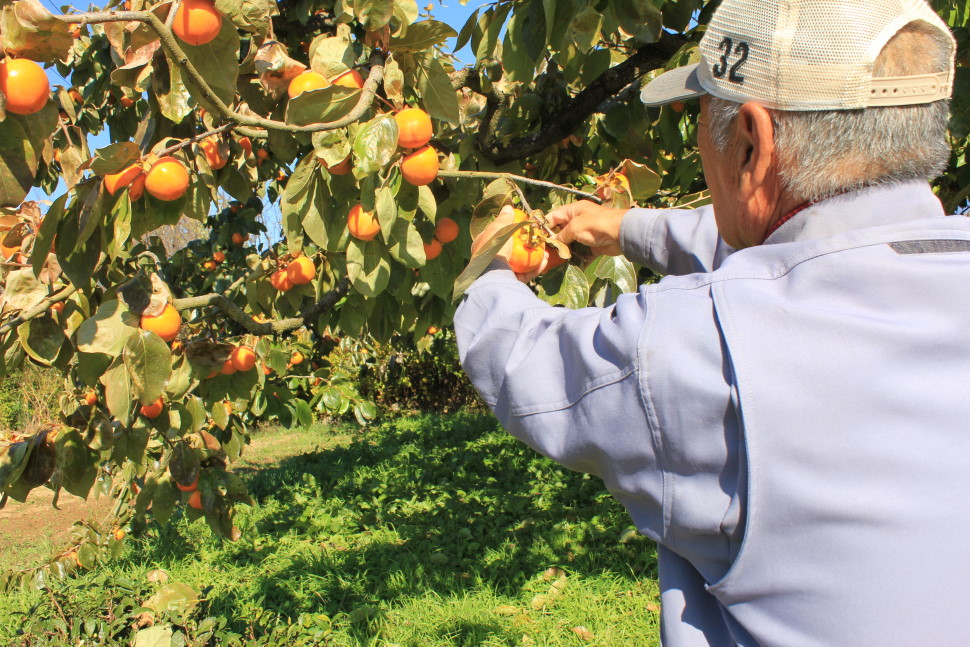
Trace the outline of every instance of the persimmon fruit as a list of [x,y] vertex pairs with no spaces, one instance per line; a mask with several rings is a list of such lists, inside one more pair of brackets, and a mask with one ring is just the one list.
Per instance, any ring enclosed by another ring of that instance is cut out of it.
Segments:
[[310,282],[316,276],[316,268],[314,262],[308,257],[304,255],[295,259],[287,266],[286,273],[288,279],[295,285],[302,285]]
[[398,145],[403,148],[419,148],[425,146],[433,136],[433,128],[430,116],[424,111],[418,108],[405,108],[395,114],[395,119],[398,125],[399,132],[398,139]]
[[147,418],[154,419],[160,415],[164,407],[163,399],[160,396],[156,401],[148,405],[142,405],[140,408],[140,414]]
[[364,82],[363,78],[357,70],[351,69],[341,74],[333,80],[332,84],[334,85],[357,89],[363,88]]
[[285,268],[282,268],[273,273],[270,277],[270,283],[277,291],[284,292],[288,291],[294,287],[292,282],[288,276]]
[[148,172],[145,183],[145,187],[149,194],[162,201],[173,201],[182,197],[188,188],[189,180],[189,175],[184,165],[174,157],[167,156],[159,159]]
[[97,393],[92,390],[87,392],[84,396],[84,401],[86,405],[91,406],[95,406],[98,402],[99,399]]
[[216,251],[213,255],[213,260],[218,263],[223,263],[226,258],[224,252],[220,251]]
[[35,62],[27,59],[12,59],[8,57],[0,65],[0,87],[7,100],[6,111],[12,113],[20,115],[27,115],[35,113],[42,109],[48,102],[50,93],[50,85],[46,74],[41,66]]
[[229,148],[225,143],[213,138],[209,138],[202,141],[200,145],[207,162],[212,170],[220,170],[228,163],[229,157]]
[[230,360],[237,371],[245,372],[254,368],[256,363],[256,355],[252,348],[245,346],[237,346],[230,355]]
[[188,505],[193,508],[199,510],[203,509],[203,505],[201,499],[201,495],[200,491],[196,490],[190,494],[188,501]]
[[196,491],[198,486],[199,476],[197,475],[194,481],[189,485],[184,485],[180,483],[176,480],[175,482],[178,489],[183,492],[192,492]]
[[213,0],[183,0],[175,16],[172,25],[173,32],[182,40],[188,44],[197,46],[212,42],[220,33],[223,19],[221,13],[215,8]]
[[220,370],[220,373],[224,375],[230,375],[235,373],[238,369],[234,365],[232,361],[230,355],[230,358],[225,360],[223,365]]
[[321,74],[311,71],[305,71],[292,79],[289,84],[287,92],[290,99],[294,98],[305,92],[325,88],[331,85],[329,81]]
[[132,186],[135,181],[145,175],[143,170],[138,164],[134,164],[114,174],[108,174],[104,176],[103,181],[105,187],[109,194],[113,196],[125,187]]
[[327,165],[324,161],[324,167],[328,170],[330,174],[336,176],[349,174],[352,170],[352,158],[349,154],[348,157],[338,164],[331,166]]
[[443,244],[449,243],[455,240],[459,234],[459,226],[452,218],[443,217],[437,221],[434,233],[435,238]]
[[351,235],[358,239],[366,241],[373,240],[380,231],[380,223],[375,213],[365,211],[359,202],[351,208],[348,214],[348,228]]
[[438,239],[434,238],[428,243],[423,243],[425,255],[427,261],[433,260],[441,254],[443,247],[442,243]]
[[171,342],[177,337],[181,324],[181,317],[178,311],[172,304],[167,304],[158,316],[142,315],[140,325],[142,329],[156,333],[160,337],[167,342]]
[[202,268],[205,270],[210,272],[215,270],[217,267],[217,263],[213,260],[208,260],[202,263]]
[[[525,227],[512,234],[512,251],[508,260],[513,271],[519,274],[528,274],[538,269],[544,257],[545,243],[541,240],[533,242],[531,232],[532,227]],[[529,220],[529,216],[523,211],[519,209],[514,209],[514,222],[523,222]]]
[[437,178],[439,167],[437,153],[433,147],[426,146],[402,158],[401,167],[402,176],[406,181],[415,186],[425,186]]
[[299,351],[295,351],[291,354],[290,363],[293,367],[294,366],[302,364],[305,359],[304,355]]
[[246,236],[243,234],[239,232],[232,234],[231,240],[234,244],[239,245],[243,244],[246,240]]

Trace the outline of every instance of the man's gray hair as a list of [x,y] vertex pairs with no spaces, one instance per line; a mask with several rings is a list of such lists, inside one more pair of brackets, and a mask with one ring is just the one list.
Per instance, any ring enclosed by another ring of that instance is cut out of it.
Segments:
[[[816,201],[863,187],[916,179],[932,180],[943,172],[949,160],[950,150],[947,135],[949,116],[949,100],[929,104],[856,110],[806,111],[770,111],[775,129],[775,144],[779,157],[779,171],[786,190],[795,197],[807,201]],[[949,68],[951,44],[947,36],[919,21],[902,28],[885,46],[875,62],[874,77],[942,72]],[[733,136],[740,104],[711,96],[710,101],[710,132],[716,150],[720,153],[727,151]]]

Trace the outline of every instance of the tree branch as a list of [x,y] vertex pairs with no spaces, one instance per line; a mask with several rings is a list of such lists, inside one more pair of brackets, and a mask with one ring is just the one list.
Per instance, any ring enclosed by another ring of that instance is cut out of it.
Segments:
[[24,311],[18,316],[0,326],[0,334],[3,334],[18,327],[24,323],[45,313],[55,303],[64,301],[77,291],[77,288],[70,284],[60,291],[47,297],[32,307]]
[[204,78],[190,61],[171,30],[153,13],[145,11],[108,11],[53,16],[61,22],[87,24],[118,22],[144,22],[159,36],[162,47],[171,61],[179,66],[198,88],[211,109],[234,125],[293,133],[310,133],[341,128],[358,121],[372,105],[384,72],[384,54],[376,50],[371,55],[371,69],[362,89],[357,105],[342,119],[300,126],[252,115],[244,115],[233,110],[215,94]]
[[[485,157],[498,165],[530,156],[567,137],[588,120],[601,104],[648,71],[664,65],[688,40],[683,37],[663,32],[657,42],[643,46],[627,60],[607,70],[585,88],[558,111],[546,118],[546,126],[536,132],[514,140],[506,145],[479,141],[479,149]],[[496,116],[488,113],[486,118],[494,121]]]
[[335,288],[305,310],[298,317],[266,322],[260,322],[244,312],[239,306],[222,294],[210,294],[173,300],[173,306],[180,311],[210,306],[214,306],[223,312],[231,319],[243,327],[251,334],[261,336],[280,334],[290,332],[306,325],[308,321],[331,309],[350,290],[350,280],[344,277]]

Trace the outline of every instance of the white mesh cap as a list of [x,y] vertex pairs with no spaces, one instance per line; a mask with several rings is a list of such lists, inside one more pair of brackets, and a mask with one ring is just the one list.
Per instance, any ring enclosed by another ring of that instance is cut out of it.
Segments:
[[[750,100],[777,110],[831,110],[928,103],[949,97],[952,92],[955,42],[947,27],[924,0],[724,0],[714,14],[700,43],[701,62],[697,64],[672,70],[652,80],[640,94],[646,105],[661,105],[706,94],[742,103]],[[950,42],[950,66],[946,72],[913,76],[872,78],[875,60],[885,45],[902,27],[919,20],[942,31]]]

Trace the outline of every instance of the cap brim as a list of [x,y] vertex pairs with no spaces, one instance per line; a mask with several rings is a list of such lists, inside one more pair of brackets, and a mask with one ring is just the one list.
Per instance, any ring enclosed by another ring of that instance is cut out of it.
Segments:
[[643,103],[648,106],[658,106],[699,97],[708,93],[700,84],[697,71],[699,64],[694,64],[670,70],[655,78],[643,88],[640,95]]

